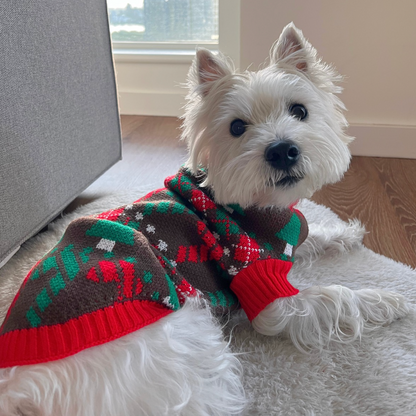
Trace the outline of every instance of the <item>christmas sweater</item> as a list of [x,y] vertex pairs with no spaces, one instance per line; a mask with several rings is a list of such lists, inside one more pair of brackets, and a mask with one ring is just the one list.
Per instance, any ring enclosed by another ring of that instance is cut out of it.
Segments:
[[70,224],[58,244],[32,268],[12,303],[0,330],[0,368],[51,361],[72,355],[84,349],[113,340],[154,322],[178,309],[184,304],[186,297],[203,296],[217,313],[226,312],[241,306],[251,321],[270,303],[280,297],[295,295],[298,291],[286,279],[292,265],[295,249],[307,237],[307,224],[302,214],[295,209],[259,208],[242,209],[237,205],[220,206],[215,203],[209,189],[200,186],[206,175],[202,170],[195,176],[182,167],[176,175],[165,180],[166,187],[150,193],[132,204],[96,215],[77,219]]

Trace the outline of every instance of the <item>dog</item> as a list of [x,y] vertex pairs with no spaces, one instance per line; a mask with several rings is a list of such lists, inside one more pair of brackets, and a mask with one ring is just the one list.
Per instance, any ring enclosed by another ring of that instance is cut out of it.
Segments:
[[[297,261],[308,264],[327,251],[341,252],[351,249],[365,232],[358,222],[352,222],[343,229],[311,229],[307,238],[307,222],[295,206],[300,199],[309,197],[324,185],[341,179],[350,163],[344,106],[338,97],[340,77],[334,69],[320,61],[315,50],[293,24],[288,24],[271,50],[269,64],[257,72],[237,73],[227,58],[204,49],[198,50],[188,76],[189,95],[183,122],[183,137],[189,148],[189,159],[176,176],[166,179],[166,189],[153,192],[129,206],[74,221],[55,248],[31,270],[3,323],[0,339],[0,410],[3,415],[194,415],[231,415],[243,413],[246,401],[242,381],[241,365],[223,337],[217,314],[234,310],[239,302],[257,332],[268,335],[286,334],[301,351],[324,349],[331,342],[348,343],[407,314],[408,308],[402,295],[373,289],[353,290],[337,285],[327,287],[313,286],[300,292],[286,280],[295,252]],[[59,303],[60,297],[70,286],[83,284],[76,297]],[[194,232],[184,244],[178,235],[189,229]],[[76,245],[81,235],[89,243],[88,247]],[[90,299],[105,306],[88,309]],[[74,319],[67,321],[62,311],[74,312]],[[159,221],[166,214],[171,214],[166,227]],[[159,228],[168,228],[166,237],[159,238]],[[47,278],[48,287],[41,289],[42,278]],[[186,271],[201,271],[197,277]],[[173,244],[176,258],[168,250]],[[111,288],[110,295],[102,287]]]

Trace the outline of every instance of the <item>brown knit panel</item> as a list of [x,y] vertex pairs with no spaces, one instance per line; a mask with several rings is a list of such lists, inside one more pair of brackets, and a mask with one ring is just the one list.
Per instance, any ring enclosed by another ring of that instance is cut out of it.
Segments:
[[178,309],[188,295],[195,295],[197,290],[210,301],[214,309],[220,312],[237,308],[237,299],[228,287],[235,275],[257,260],[272,258],[291,262],[297,246],[303,242],[307,234],[307,225],[303,216],[295,211],[272,209],[251,209],[244,211],[237,205],[231,205],[226,207],[215,205],[208,190],[199,186],[204,173],[195,178],[182,168],[175,177],[166,180],[167,188],[150,194],[132,204],[91,217],[81,218],[71,223],[57,247],[45,256],[29,277],[2,329],[3,333],[18,329],[63,323],[73,318],[128,300],[152,300],[174,310]]
[[[28,280],[15,304],[13,314],[7,320],[3,329],[3,333],[13,330],[33,327],[29,318],[24,320],[31,306],[35,314],[40,317],[42,326],[63,323],[71,319],[112,305],[125,300],[150,300],[154,293],[159,293],[158,301],[162,302],[170,293],[166,277],[166,272],[157,258],[157,252],[140,232],[132,231],[132,245],[117,241],[111,251],[113,256],[108,256],[108,251],[96,247],[103,238],[86,234],[99,220],[91,218],[81,218],[72,222],[56,248],[46,256]],[[131,280],[126,268],[134,270]],[[44,270],[55,263],[57,267],[53,267],[45,273]]]

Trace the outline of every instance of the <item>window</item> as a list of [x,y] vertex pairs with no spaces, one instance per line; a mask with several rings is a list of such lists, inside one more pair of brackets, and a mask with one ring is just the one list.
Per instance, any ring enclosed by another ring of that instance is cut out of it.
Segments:
[[113,48],[121,114],[131,114],[173,116],[182,115],[183,109],[185,89],[177,87],[185,82],[189,67],[195,56],[196,45],[210,49],[219,50],[232,58],[236,66],[239,67],[240,57],[240,0],[107,0],[113,43]]
[[194,49],[196,44],[216,49],[218,45],[218,0],[108,0],[111,33],[113,42],[116,48],[153,49]]

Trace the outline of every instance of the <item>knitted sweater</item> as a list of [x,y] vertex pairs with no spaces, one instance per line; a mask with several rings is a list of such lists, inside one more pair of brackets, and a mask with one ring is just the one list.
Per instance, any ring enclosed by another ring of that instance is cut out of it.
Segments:
[[206,174],[201,170],[196,178],[182,167],[176,175],[165,180],[165,188],[152,192],[132,204],[94,216],[80,218],[72,222],[57,245],[32,268],[12,303],[0,331],[0,368],[50,361],[74,354],[86,348],[113,340],[154,322],[181,307],[187,296],[203,296],[219,314],[241,306],[251,321],[266,306],[279,297],[295,295],[298,291],[287,280],[295,249],[307,237],[307,224],[301,213],[294,209],[280,210],[273,208],[243,210],[238,205],[220,206],[215,204],[209,190],[199,185]]

